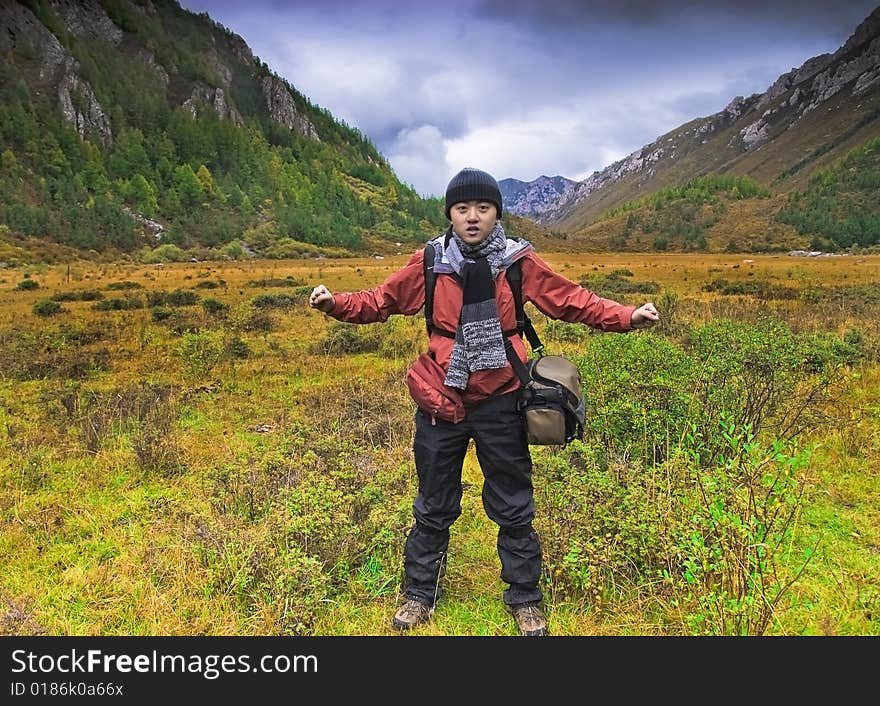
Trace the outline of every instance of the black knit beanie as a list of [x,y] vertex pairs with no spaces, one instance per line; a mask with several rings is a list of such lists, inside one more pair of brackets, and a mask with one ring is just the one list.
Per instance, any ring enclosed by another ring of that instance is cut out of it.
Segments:
[[463,169],[451,179],[447,187],[445,201],[445,215],[449,219],[451,207],[456,203],[474,200],[494,203],[497,209],[497,218],[501,219],[502,211],[502,196],[497,182],[492,176],[484,171],[472,168]]

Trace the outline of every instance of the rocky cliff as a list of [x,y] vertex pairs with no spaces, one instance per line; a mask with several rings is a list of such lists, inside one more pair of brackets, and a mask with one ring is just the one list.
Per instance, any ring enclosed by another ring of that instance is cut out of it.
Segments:
[[[0,3],[0,54],[14,53],[31,58],[32,69],[25,78],[37,94],[55,96],[64,118],[82,135],[110,147],[114,137],[107,106],[103,106],[69,48],[70,42],[81,38],[105,43],[141,61],[168,89],[169,100],[184,108],[195,116],[202,110],[212,110],[222,119],[240,126],[243,122],[242,112],[232,99],[230,90],[236,75],[247,75],[260,86],[264,110],[273,121],[312,139],[319,140],[318,131],[305,113],[298,108],[294,92],[284,79],[270,72],[254,56],[242,38],[217,25],[210,35],[211,46],[200,52],[200,60],[213,80],[213,85],[184,72],[172,60],[166,63],[138,41],[138,33],[121,28],[98,0],[47,0],[39,6],[44,15],[38,18],[26,4],[6,0]],[[131,24],[161,21],[157,6],[150,0],[139,3],[122,3]]]

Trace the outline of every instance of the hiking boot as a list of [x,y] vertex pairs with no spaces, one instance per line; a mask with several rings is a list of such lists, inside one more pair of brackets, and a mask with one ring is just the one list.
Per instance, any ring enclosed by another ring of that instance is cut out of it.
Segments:
[[508,606],[509,611],[511,612],[516,622],[522,636],[545,636],[549,634],[546,619],[540,607],[538,602],[525,603]]
[[417,625],[428,621],[433,614],[434,608],[420,601],[413,599],[407,599],[398,609],[393,617],[392,626],[398,630],[409,630]]

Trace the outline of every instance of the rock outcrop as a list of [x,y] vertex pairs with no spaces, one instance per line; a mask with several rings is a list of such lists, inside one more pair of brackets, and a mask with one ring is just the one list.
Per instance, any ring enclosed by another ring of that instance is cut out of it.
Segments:
[[75,37],[84,37],[101,40],[117,47],[122,41],[124,33],[113,21],[106,12],[98,0],[48,0],[46,4],[59,18],[68,32]]
[[293,97],[282,80],[274,75],[264,76],[261,83],[270,117],[277,122],[311,139],[319,141],[319,136],[314,126],[296,107]]
[[[271,119],[304,136],[316,141],[320,139],[315,126],[304,113],[297,109],[293,92],[284,80],[272,73],[257,59],[241,37],[214,23],[210,35],[213,46],[201,52],[202,66],[206,67],[205,80],[193,79],[191,71],[185,75],[166,57],[164,65],[150,48],[139,43],[138,38],[117,25],[99,0],[46,0],[44,7],[55,19],[46,26],[25,4],[8,0],[0,0],[0,55],[12,54],[36,69],[27,73],[28,84],[37,95],[56,95],[60,113],[83,138],[90,139],[108,147],[113,144],[113,126],[94,88],[84,76],[79,62],[66,47],[71,38],[105,43],[139,60],[153,72],[166,89],[169,101],[182,107],[195,117],[207,109],[238,126],[244,125],[244,117],[232,98],[235,71],[250,77],[262,93],[266,111]],[[151,1],[125,3],[130,15],[155,22],[159,16]],[[57,38],[49,26],[64,29]]]
[[58,85],[58,101],[64,119],[71,123],[82,138],[94,137],[106,147],[112,146],[113,139],[110,121],[96,97],[89,83],[78,75],[79,64],[71,57],[66,57],[64,64],[64,69]]
[[525,182],[514,179],[504,179],[499,182],[504,204],[504,210],[521,216],[534,217],[541,214],[554,203],[572,191],[578,182],[560,176],[550,177],[543,175],[533,181]]
[[183,103],[183,107],[189,111],[194,117],[198,116],[201,110],[208,108],[212,110],[223,120],[229,120],[239,127],[244,121],[238,111],[227,102],[225,91],[221,88],[212,88],[203,84],[197,84],[193,89],[191,96]]
[[[61,113],[65,119],[73,125],[81,137],[93,139],[106,146],[112,145],[113,137],[110,122],[91,85],[81,76],[79,63],[62,45],[59,41],[33,14],[29,9],[17,3],[0,3],[0,53],[17,52],[34,60],[37,68],[31,89],[38,95],[52,93],[56,95]],[[83,15],[77,15],[77,3],[55,3],[71,20],[71,34],[86,33],[86,16],[103,26],[109,19],[97,2],[82,4]]]

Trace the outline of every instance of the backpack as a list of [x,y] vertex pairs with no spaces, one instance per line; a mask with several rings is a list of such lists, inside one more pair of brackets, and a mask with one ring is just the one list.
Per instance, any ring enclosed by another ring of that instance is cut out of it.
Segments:
[[[579,371],[576,366],[564,357],[544,354],[544,347],[525,311],[522,299],[522,282],[521,263],[518,259],[504,271],[513,294],[516,314],[516,329],[503,332],[506,354],[522,385],[518,407],[525,415],[528,443],[535,445],[567,445],[571,440],[584,438],[585,404]],[[435,249],[429,241],[424,250],[425,303],[424,308],[427,332],[454,338],[456,333],[435,327],[433,320],[434,290],[437,282],[434,267]],[[514,350],[509,337],[524,334],[529,342],[533,355],[524,365]]]

